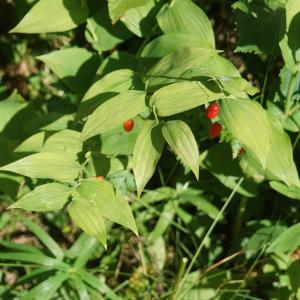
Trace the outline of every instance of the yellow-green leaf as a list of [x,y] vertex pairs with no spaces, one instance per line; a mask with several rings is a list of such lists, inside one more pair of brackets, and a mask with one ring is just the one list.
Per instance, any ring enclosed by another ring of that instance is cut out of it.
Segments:
[[104,220],[99,210],[95,205],[96,204],[91,204],[88,200],[82,199],[79,195],[74,197],[72,201],[68,207],[68,211],[71,217],[75,224],[85,232],[90,235],[96,237],[104,246],[106,249],[106,232]]
[[192,170],[198,180],[199,172],[199,152],[196,140],[191,130],[188,125],[184,122],[179,120],[175,120],[173,121],[169,121],[164,124],[162,128],[162,133],[166,141],[174,152],[182,161],[182,162]]
[[138,137],[134,148],[133,157],[133,170],[136,182],[138,195],[140,196],[145,186],[154,173],[157,163],[161,156],[163,150],[164,144],[164,139],[162,135],[160,125],[156,125],[155,121],[150,121],[145,123]]
[[192,35],[197,37],[201,41],[203,41],[203,47],[209,46],[211,48],[215,48],[215,42],[214,35],[211,24],[208,18],[201,8],[194,3],[190,0],[173,0],[170,4],[166,4],[162,9],[158,15],[157,18],[160,27],[164,33],[180,33]]
[[74,28],[83,23],[87,19],[88,15],[88,8],[84,1],[78,0],[39,0],[31,9],[25,16],[17,26],[11,30],[11,32],[22,33],[38,33],[57,32],[61,32],[69,30]]
[[62,209],[65,204],[68,200],[70,193],[70,188],[62,184],[56,183],[50,183],[39,186],[32,191],[26,194],[8,208],[19,208],[31,211],[39,211],[41,212],[46,211],[50,211]]
[[221,98],[226,96],[219,90],[211,90],[198,81],[185,81],[183,82],[175,83],[162,88],[155,92],[151,98],[150,105],[155,107],[157,115],[162,116],[168,116],[182,112]]
[[77,177],[80,170],[80,165],[76,161],[75,155],[67,154],[62,151],[60,152],[46,152],[33,154],[25,157],[19,160],[9,164],[1,167],[0,171],[8,171],[34,178],[40,178],[51,179],[61,181],[72,181]]
[[130,207],[127,201],[120,195],[115,193],[112,184],[104,180],[100,181],[96,179],[94,180],[87,180],[82,182],[77,189],[78,194],[84,199],[95,205],[103,217],[108,219],[132,230],[136,234],[138,234],[134,218]]
[[134,117],[138,114],[142,112],[146,109],[145,102],[145,92],[143,91],[129,90],[118,95],[108,100],[99,106],[90,116],[87,121],[82,131],[81,140],[86,140],[91,137],[108,131],[115,128],[123,123],[129,119]]
[[257,102],[244,99],[222,99],[221,104],[220,117],[221,121],[226,128],[239,142],[243,146],[247,152],[254,155],[264,168],[265,167],[272,141],[272,132],[268,117],[265,111]]
[[146,75],[148,79],[148,87],[152,90],[158,86],[162,86],[168,84],[173,83],[181,79],[182,75],[189,70],[193,68],[201,66],[205,62],[212,57],[220,51],[210,49],[190,47],[182,47],[176,51],[162,58],[154,67],[150,69]]

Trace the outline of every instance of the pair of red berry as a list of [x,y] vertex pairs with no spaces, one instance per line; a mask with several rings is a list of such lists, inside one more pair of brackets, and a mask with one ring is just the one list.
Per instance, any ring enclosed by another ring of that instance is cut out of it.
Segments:
[[[218,104],[214,103],[215,104],[210,104],[206,112],[206,116],[210,119],[213,119],[217,117],[219,113],[220,109],[220,107]],[[209,129],[209,135],[211,138],[215,138],[219,136],[222,130],[222,126],[220,123],[216,122],[210,125],[212,126]]]

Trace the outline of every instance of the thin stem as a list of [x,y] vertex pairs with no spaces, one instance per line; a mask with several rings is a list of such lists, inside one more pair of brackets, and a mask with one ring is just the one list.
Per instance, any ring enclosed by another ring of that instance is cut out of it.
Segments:
[[182,261],[177,275],[174,289],[174,293],[172,298],[173,300],[177,299],[175,298],[181,281],[185,273],[188,260],[185,256],[183,259],[182,257]]
[[186,280],[188,275],[193,267],[207,240],[226,209],[242,183],[245,177],[241,177],[236,186],[229,196],[210,227],[207,232],[200,244],[193,258],[184,275],[173,298],[173,299],[177,299],[179,300],[181,298],[180,294],[179,294]]
[[141,260],[142,268],[144,274],[147,274],[147,268],[144,255],[143,246],[140,239],[139,239],[138,243],[138,247],[140,259]]
[[292,147],[293,151],[294,151],[300,139],[300,132],[299,132],[294,142]]
[[157,107],[153,106],[153,112],[156,122],[156,124],[159,124],[159,120],[157,115],[156,112],[156,108]]
[[162,170],[160,166],[158,167],[158,171],[161,183],[163,187],[166,185],[165,182]]
[[268,63],[264,79],[263,87],[261,95],[260,102],[261,106],[263,106],[264,102],[265,95],[267,83],[269,78],[269,73],[272,61],[273,61],[273,57],[271,54],[268,61]]
[[297,73],[293,73],[291,76],[289,83],[287,95],[285,107],[285,116],[288,117],[290,112],[291,106],[291,101],[294,90],[294,86],[297,78],[297,74],[299,73],[295,72]]
[[169,174],[166,180],[166,184],[168,184],[168,183],[172,177],[179,163],[179,161],[177,160]]

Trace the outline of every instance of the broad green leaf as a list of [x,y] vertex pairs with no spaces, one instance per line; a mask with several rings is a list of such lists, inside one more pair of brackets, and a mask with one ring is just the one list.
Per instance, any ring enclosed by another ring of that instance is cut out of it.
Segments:
[[110,220],[130,229],[136,234],[138,234],[134,218],[130,207],[128,203],[119,193],[115,194],[112,184],[107,181],[103,180],[102,181],[96,180],[92,180],[88,181],[83,181],[78,187],[77,191],[81,198],[86,200],[95,205],[102,216]]
[[15,90],[7,99],[3,100],[0,101],[0,112],[1,116],[0,121],[0,131],[3,131],[7,125],[10,121],[16,114],[27,106],[27,104],[23,97],[21,97]]
[[145,186],[152,176],[154,174],[157,163],[161,156],[163,150],[164,144],[164,139],[162,135],[160,125],[156,125],[155,121],[150,121],[145,123],[137,139],[134,150],[133,155],[133,170],[136,182],[137,188],[138,196],[140,196]]
[[149,0],[108,0],[108,2],[109,14],[112,21],[114,23],[119,20],[119,19],[125,15],[126,11],[130,9],[139,7],[146,4]]
[[174,201],[170,200],[164,205],[164,206],[163,210],[154,228],[151,232],[148,237],[149,242],[153,242],[160,237],[162,237],[165,232],[171,224],[173,220],[175,213],[175,208],[177,207],[178,203]]
[[154,32],[155,27],[156,23],[156,15],[159,9],[160,5],[157,5],[157,1],[153,0],[148,0],[144,5],[128,9],[123,17],[121,17],[121,20],[131,32],[140,37],[147,36],[151,36]]
[[11,208],[19,208],[32,211],[50,211],[62,209],[65,204],[68,200],[70,193],[70,189],[64,185],[57,183],[48,183],[50,184],[45,184],[38,187],[34,190],[26,194],[13,204],[8,207]]
[[183,47],[172,53],[162,58],[154,67],[150,69],[146,75],[148,79],[148,86],[152,91],[156,86],[161,86],[175,82],[179,80],[185,72],[193,68],[200,66],[219,52],[217,50],[201,48],[189,48]]
[[184,122],[179,120],[175,120],[173,121],[169,121],[164,124],[162,128],[162,133],[166,141],[174,152],[183,162],[187,166],[192,170],[198,180],[199,174],[199,152],[197,143],[193,134],[191,130],[188,125]]
[[92,53],[88,51],[84,48],[73,47],[55,51],[41,56],[35,57],[42,61],[61,79],[72,92],[82,95],[88,88],[90,86],[95,75],[100,62],[96,56]]
[[300,246],[300,223],[299,223],[292,226],[279,235],[275,241],[268,247],[267,252],[270,253],[274,252],[277,253],[287,252],[291,253]]
[[206,48],[202,41],[196,36],[182,33],[173,33],[169,34],[165,34],[160,36],[148,43],[141,54],[142,57],[156,57],[158,58],[163,57],[183,47]]
[[281,50],[286,66],[293,72],[300,72],[300,38],[299,34],[300,26],[300,2],[297,0],[289,0],[286,5],[285,10],[285,22],[282,22],[281,35],[280,46]]
[[59,32],[70,30],[85,22],[85,21],[88,16],[88,8],[85,1],[77,0],[39,0],[31,9],[25,16],[17,26],[10,31],[16,33],[36,33]]
[[65,273],[57,273],[57,274],[53,276],[48,278],[41,283],[36,286],[26,293],[24,297],[21,297],[25,300],[41,299],[46,300],[51,300],[55,293],[60,287],[63,283],[65,281],[69,278],[69,274]]
[[236,51],[272,54],[277,53],[279,49],[278,47],[280,27],[284,14],[284,9],[280,7],[272,7],[262,0],[254,1],[247,0],[245,1],[237,1],[233,6],[236,17],[238,33],[240,37]]
[[271,188],[275,190],[279,193],[288,197],[296,200],[300,200],[300,186],[299,184],[297,185],[288,186],[280,182],[274,181],[272,181],[268,184],[270,184]]
[[[233,159],[232,154],[232,150],[230,145],[226,143],[220,143],[210,148],[201,154],[200,159],[200,167],[206,169],[222,183],[226,187],[233,190],[236,187],[239,180],[243,175],[242,169],[239,165],[238,159]],[[245,178],[243,182],[237,190],[237,192],[247,197],[255,197],[258,192],[258,185],[250,179]]]
[[64,130],[60,131],[49,136],[46,132],[40,132],[33,135],[24,141],[16,148],[15,148],[14,152],[39,152],[60,151],[72,151],[76,153],[81,151],[81,145],[79,141],[80,139],[80,132],[68,129]]
[[134,117],[146,109],[145,102],[145,92],[141,91],[131,90],[122,93],[110,99],[99,106],[90,116],[87,121],[82,131],[81,138],[82,141],[86,140],[91,137],[96,135],[101,134],[113,129],[122,124],[129,119]]
[[132,36],[131,32],[120,22],[114,25],[112,24],[108,14],[107,3],[104,2],[99,8],[91,17],[87,19],[87,25],[85,34],[87,41],[91,43],[94,49],[100,52],[110,50],[116,47],[120,43],[128,39]]
[[247,152],[254,155],[264,168],[265,167],[272,141],[272,129],[267,115],[263,108],[258,103],[254,101],[242,99],[237,100],[235,99],[221,99],[221,106],[220,117],[221,121],[226,128],[233,136],[244,147]]
[[170,4],[166,4],[161,10],[157,17],[158,22],[160,27],[164,33],[180,33],[197,36],[198,39],[203,42],[203,48],[208,46],[213,49],[215,48],[215,42],[214,35],[210,21],[206,15],[199,6],[195,4],[190,0],[173,0]]
[[75,157],[71,155],[67,155],[63,152],[45,152],[41,153],[38,153],[27,156],[19,160],[9,164],[1,167],[0,171],[8,171],[12,172],[26,176],[36,178],[46,178],[61,181],[72,181],[77,177],[80,170],[80,165],[75,161]]
[[183,81],[185,82],[174,83],[170,85],[164,87],[155,92],[152,96],[150,100],[150,105],[154,107],[158,116],[168,116],[186,111],[215,100],[226,97],[218,88],[209,89],[199,81]]
[[13,91],[11,95],[7,98],[0,101],[0,127],[1,135],[10,139],[17,140],[23,139],[29,136],[25,126],[21,126],[19,125],[29,122],[32,118],[36,117],[36,110],[33,104],[26,102],[23,97],[19,95],[16,91]]
[[48,234],[39,226],[27,219],[22,220],[25,224],[34,234],[48,249],[53,255],[59,259],[63,259],[64,254],[62,250],[52,237]]
[[143,89],[143,85],[136,73],[131,70],[127,69],[121,69],[112,72],[108,74],[94,83],[89,89],[84,96],[80,104],[76,117],[77,121],[87,116],[91,113],[101,104],[112,97],[115,96],[124,91],[132,89]]
[[289,135],[284,131],[280,123],[276,118],[269,114],[269,118],[271,126],[272,132],[272,142],[270,150],[267,158],[266,167],[266,171],[271,173],[288,185],[297,184],[299,180],[296,166],[293,159],[293,151],[292,146]]
[[134,128],[129,132],[124,131],[123,126],[121,125],[117,127],[117,128],[105,133],[100,136],[101,144],[101,153],[108,155],[132,155],[136,140],[145,122],[145,120],[140,117],[133,118],[134,122]]
[[83,199],[78,195],[74,195],[73,199],[68,207],[68,211],[71,217],[75,224],[85,232],[90,235],[97,238],[103,245],[106,249],[106,232],[104,220],[99,210],[95,204],[90,203],[87,199]]
[[287,228],[277,224],[275,225],[261,228],[256,231],[247,242],[245,246],[245,250],[246,250],[248,256],[250,256],[256,253],[261,250],[267,245],[271,243],[281,234],[286,230],[286,229]]

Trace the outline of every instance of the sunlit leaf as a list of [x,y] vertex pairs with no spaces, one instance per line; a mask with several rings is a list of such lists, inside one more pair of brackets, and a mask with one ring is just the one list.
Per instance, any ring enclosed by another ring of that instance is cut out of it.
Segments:
[[199,172],[199,152],[196,140],[190,128],[185,122],[177,120],[169,121],[164,124],[162,128],[162,133],[166,141],[175,153],[183,162],[187,166],[192,170],[198,180]]

